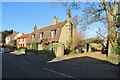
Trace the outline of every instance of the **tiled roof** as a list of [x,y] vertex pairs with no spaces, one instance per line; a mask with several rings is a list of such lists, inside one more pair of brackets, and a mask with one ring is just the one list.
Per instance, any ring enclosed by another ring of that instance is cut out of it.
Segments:
[[26,38],[27,36],[31,34],[32,33],[27,33],[29,34],[25,34],[17,38],[18,39],[22,38]]
[[6,37],[12,37],[18,33],[19,32],[16,32],[12,34]]
[[63,27],[63,26],[67,21],[66,19],[65,21],[57,23],[58,24],[48,26],[38,29],[31,33],[33,34],[39,32],[39,33],[47,31],[56,29],[62,27]]
[[[52,25],[42,28],[36,30],[31,33],[31,35],[34,34],[36,35],[34,36],[38,36],[34,38],[36,39],[32,40],[30,39],[32,38],[29,38],[28,43],[39,42],[41,41],[41,39],[39,39],[38,35],[39,37],[38,33],[42,33],[43,31],[43,38],[42,39],[43,41],[48,42],[51,37],[50,38],[51,34],[51,30],[56,30],[56,34],[54,38],[52,38],[52,41],[58,41],[59,39],[62,27],[66,24],[67,20],[60,22],[56,24]],[[28,36],[30,37],[32,36]]]

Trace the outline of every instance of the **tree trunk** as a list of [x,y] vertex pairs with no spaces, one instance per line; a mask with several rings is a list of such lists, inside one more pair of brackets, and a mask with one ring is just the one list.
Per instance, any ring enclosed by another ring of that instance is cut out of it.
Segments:
[[110,39],[112,36],[112,25],[113,17],[107,10],[107,14],[108,26],[108,55],[112,54],[111,53],[112,43],[109,41],[112,39]]
[[113,47],[114,48],[113,44],[115,43],[116,35],[116,27],[117,29],[116,23],[117,21],[116,16],[118,9],[118,4],[119,6],[118,2],[119,4],[118,0],[114,5],[113,11],[111,14],[110,12],[107,8],[106,6],[106,10],[108,23],[108,41],[109,39],[108,44],[108,55],[112,54],[111,53],[111,48]]

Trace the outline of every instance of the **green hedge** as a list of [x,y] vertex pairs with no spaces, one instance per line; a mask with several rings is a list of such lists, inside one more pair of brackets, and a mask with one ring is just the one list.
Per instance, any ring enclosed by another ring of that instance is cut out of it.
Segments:
[[38,43],[32,43],[27,43],[27,48],[30,48],[30,45],[32,44],[32,49],[33,49],[37,50],[38,48]]
[[55,57],[55,56],[54,52],[50,52],[50,50],[37,50],[31,49],[27,49],[25,50],[26,54],[41,55],[45,55],[49,57]]
[[18,50],[24,49],[28,49],[25,47],[22,47],[18,48]]
[[32,49],[33,49],[37,50],[38,48],[38,43],[32,43]]

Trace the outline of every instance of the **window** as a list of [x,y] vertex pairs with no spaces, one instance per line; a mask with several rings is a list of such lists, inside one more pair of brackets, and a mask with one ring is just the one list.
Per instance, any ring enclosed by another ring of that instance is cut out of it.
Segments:
[[34,40],[35,34],[32,35],[32,40]]
[[40,33],[39,38],[42,39],[43,35],[43,33]]
[[20,48],[20,43],[19,46]]
[[23,46],[24,48],[24,43]]
[[55,37],[56,31],[57,30],[52,30],[51,32],[51,36],[52,38]]
[[21,46],[22,48],[22,43]]
[[23,37],[23,41],[24,43],[24,39]]
[[19,41],[20,43],[20,38]]

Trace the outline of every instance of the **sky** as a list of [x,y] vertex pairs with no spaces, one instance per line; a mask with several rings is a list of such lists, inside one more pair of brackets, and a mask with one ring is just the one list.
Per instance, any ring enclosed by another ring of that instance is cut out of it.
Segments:
[[[33,30],[33,28],[36,24],[38,29],[41,28],[48,26],[53,24],[53,19],[55,15],[58,19],[58,23],[59,22],[63,21],[67,19],[67,8],[63,8],[62,6],[55,7],[55,5],[50,3],[51,2],[2,2],[2,31],[7,30],[14,30],[21,33],[28,34],[26,33],[31,33]],[[96,32],[98,29],[97,25],[98,26],[103,26],[103,24],[97,23],[98,24],[89,25],[93,27],[90,28],[90,30],[87,30],[83,33],[85,33],[85,38],[89,38],[94,37],[97,35]],[[80,15],[82,14],[82,10],[71,10],[71,17],[74,17],[76,15]]]

